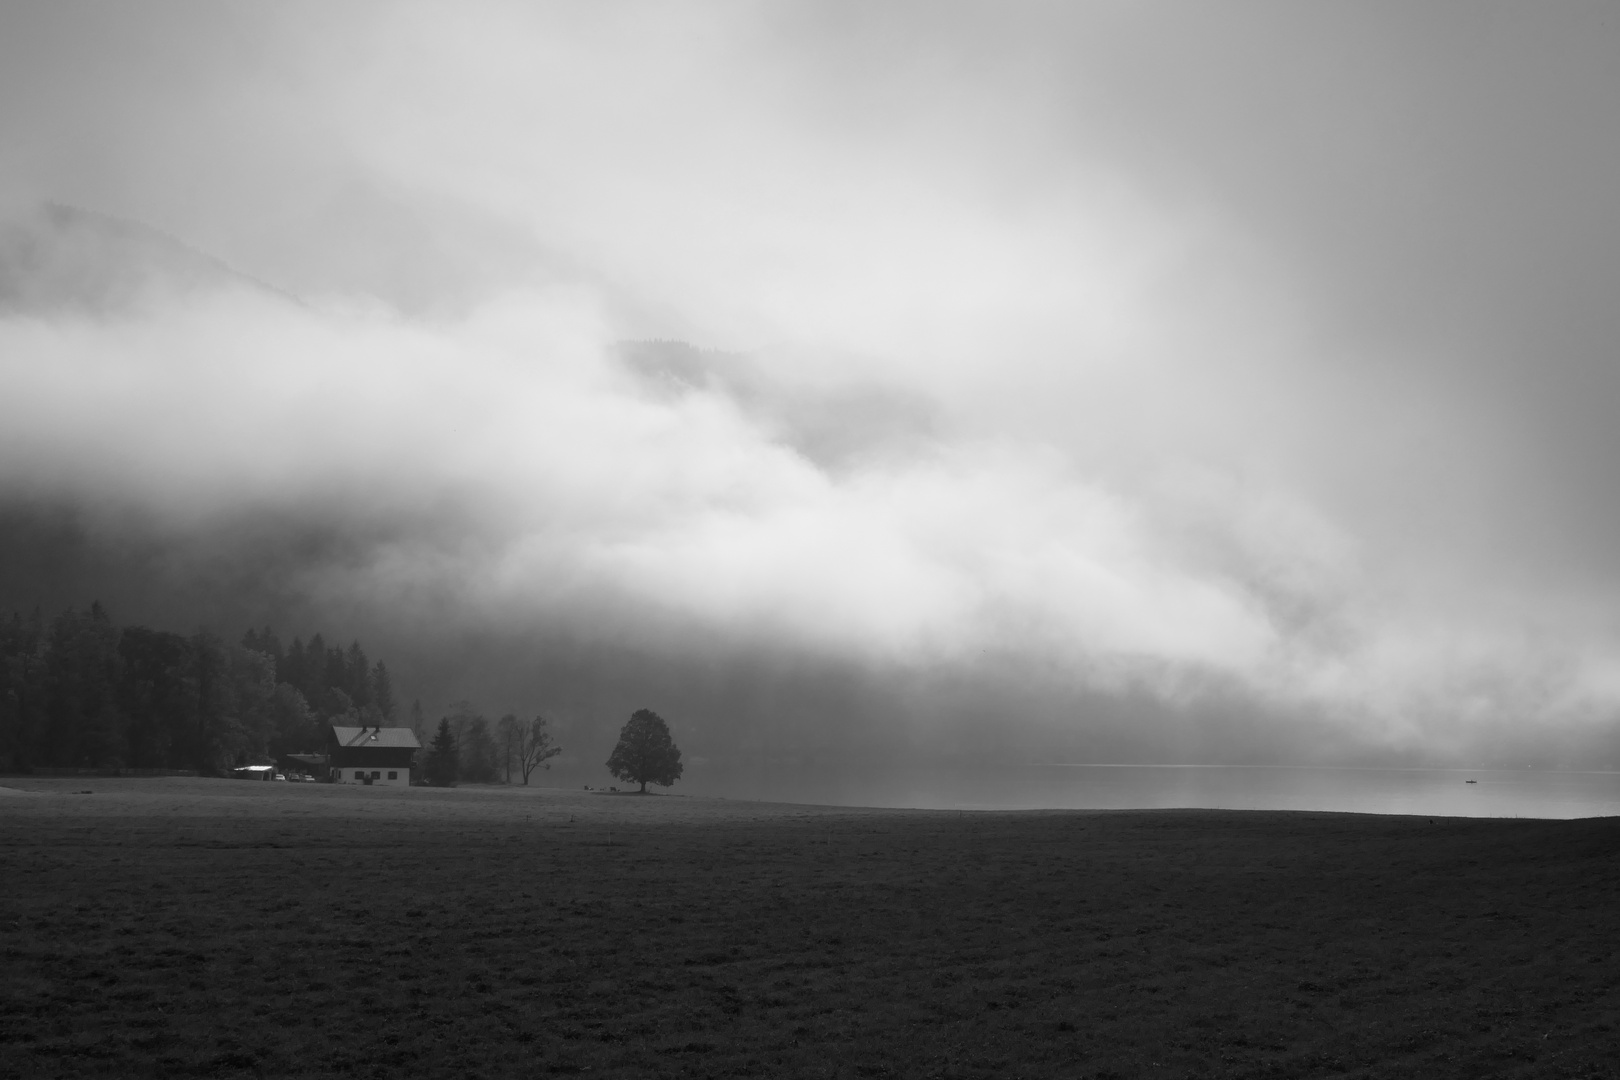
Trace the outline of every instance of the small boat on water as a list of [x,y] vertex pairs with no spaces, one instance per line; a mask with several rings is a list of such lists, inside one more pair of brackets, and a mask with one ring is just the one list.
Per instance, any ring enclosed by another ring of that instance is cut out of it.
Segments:
[[1464,781],[1467,784],[1477,784],[1478,781],[1474,779],[1468,779]]

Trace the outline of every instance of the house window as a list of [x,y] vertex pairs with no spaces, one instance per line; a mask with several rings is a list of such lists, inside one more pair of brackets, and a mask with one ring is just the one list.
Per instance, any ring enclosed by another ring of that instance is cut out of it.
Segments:
[[388,780],[397,780],[398,776],[397,771],[389,771],[388,776]]
[[378,770],[373,770],[370,777],[374,780],[381,779],[381,772]]

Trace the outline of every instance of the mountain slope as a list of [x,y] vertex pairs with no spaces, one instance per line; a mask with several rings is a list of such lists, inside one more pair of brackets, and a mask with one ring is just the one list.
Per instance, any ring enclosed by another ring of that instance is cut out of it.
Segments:
[[0,220],[0,315],[59,311],[110,312],[128,309],[157,293],[246,289],[297,302],[294,297],[244,274],[150,226],[104,214],[48,202],[32,210]]

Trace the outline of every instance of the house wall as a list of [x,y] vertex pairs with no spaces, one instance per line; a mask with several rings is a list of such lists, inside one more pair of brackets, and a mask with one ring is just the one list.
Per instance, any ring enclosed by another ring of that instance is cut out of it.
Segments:
[[349,766],[338,768],[332,768],[334,782],[345,784],[364,784],[364,780],[359,777],[376,774],[376,778],[372,780],[372,786],[385,786],[408,787],[410,783],[411,770],[407,768],[366,767],[359,769]]

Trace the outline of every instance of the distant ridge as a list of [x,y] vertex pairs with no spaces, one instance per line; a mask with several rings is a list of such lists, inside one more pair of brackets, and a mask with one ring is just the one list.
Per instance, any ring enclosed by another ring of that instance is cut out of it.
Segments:
[[243,288],[303,306],[299,297],[242,272],[164,232],[143,223],[56,202],[46,202],[31,210],[0,221],[0,313],[70,310],[108,312],[129,308],[156,291],[207,291]]

